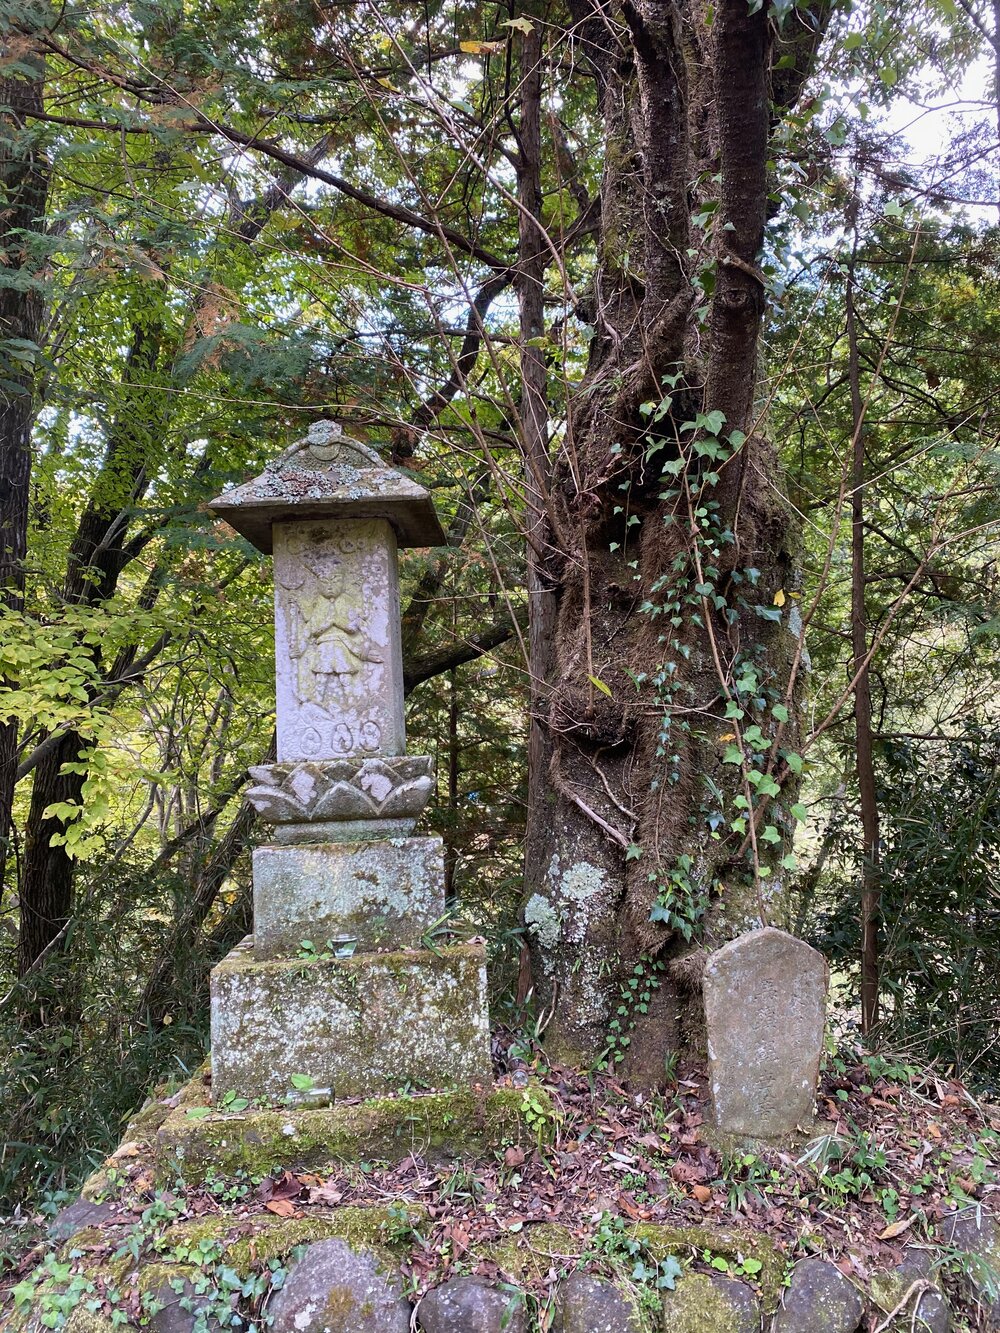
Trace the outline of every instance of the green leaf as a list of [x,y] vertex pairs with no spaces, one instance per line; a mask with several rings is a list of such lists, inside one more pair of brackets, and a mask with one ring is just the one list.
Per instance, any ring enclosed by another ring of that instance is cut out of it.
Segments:
[[598,677],[592,675],[588,675],[588,679],[590,683],[608,697],[613,699],[613,694],[611,688],[602,680]]
[[294,1088],[301,1091],[308,1091],[314,1088],[315,1084],[315,1079],[311,1076],[299,1073],[291,1074],[290,1082]]
[[780,722],[787,723],[789,719],[789,713],[787,707],[783,704],[779,703],[774,705],[771,710],[772,715]]

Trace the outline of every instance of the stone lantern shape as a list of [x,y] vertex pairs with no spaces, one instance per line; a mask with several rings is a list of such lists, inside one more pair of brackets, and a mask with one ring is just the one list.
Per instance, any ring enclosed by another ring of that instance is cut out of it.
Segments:
[[277,763],[252,767],[248,798],[274,830],[272,842],[256,848],[253,858],[254,931],[212,973],[212,1076],[215,1101],[229,1093],[252,1098],[317,1101],[398,1090],[403,1085],[440,1087],[491,1079],[483,949],[480,942],[428,949],[420,941],[445,912],[442,839],[409,836],[434,786],[431,757],[406,755],[397,548],[446,543],[428,492],[332,422],[318,422],[259,476],[222,494],[210,508],[260,550],[274,555]]

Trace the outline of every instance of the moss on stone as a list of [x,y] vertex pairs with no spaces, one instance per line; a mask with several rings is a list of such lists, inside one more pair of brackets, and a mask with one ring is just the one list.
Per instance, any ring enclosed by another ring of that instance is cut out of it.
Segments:
[[[240,1172],[261,1178],[279,1167],[320,1168],[346,1162],[401,1159],[413,1151],[435,1159],[474,1158],[491,1152],[503,1142],[529,1143],[532,1135],[524,1116],[524,1092],[507,1087],[483,1093],[468,1088],[413,1097],[382,1097],[355,1104],[275,1110],[249,1110],[239,1116],[218,1114],[194,1120],[178,1107],[159,1128],[153,1148],[157,1176],[162,1183],[179,1176],[194,1184],[212,1175],[225,1178]],[[552,1106],[548,1094],[541,1087],[532,1089],[533,1100]]]
[[519,1282],[542,1279],[554,1265],[572,1264],[579,1249],[579,1242],[568,1227],[553,1223],[537,1223],[526,1227],[523,1231],[486,1244],[474,1245],[470,1251],[470,1259],[495,1263],[506,1277]]
[[[391,1206],[346,1206],[334,1210],[330,1216],[283,1219],[269,1213],[237,1218],[213,1217],[175,1223],[164,1231],[158,1247],[162,1255],[176,1254],[185,1259],[191,1249],[208,1242],[217,1243],[223,1259],[245,1277],[255,1265],[283,1258],[298,1246],[329,1239],[341,1239],[353,1248],[361,1245],[385,1252],[387,1265],[393,1269],[397,1264],[397,1253],[409,1249],[409,1238],[398,1233],[400,1216]],[[418,1226],[428,1217],[425,1208],[408,1203],[404,1208],[411,1225]]]
[[766,1235],[742,1230],[716,1228],[705,1225],[677,1226],[649,1223],[635,1223],[630,1234],[642,1243],[653,1258],[660,1260],[670,1255],[681,1258],[690,1258],[708,1251],[713,1257],[718,1256],[738,1264],[743,1258],[753,1258],[763,1266],[753,1279],[760,1291],[765,1306],[769,1311],[778,1305],[785,1273],[785,1259],[773,1240]]
[[665,1296],[664,1303],[666,1316],[665,1325],[672,1333],[741,1333],[740,1319],[737,1312],[716,1287],[708,1275],[693,1272],[678,1281],[676,1288]]
[[120,1227],[112,1233],[93,1225],[78,1232],[60,1246],[56,1256],[62,1262],[67,1263],[79,1261],[79,1265],[83,1270],[105,1278],[113,1283],[120,1283],[128,1272],[134,1260],[128,1255],[115,1257],[114,1253],[127,1233]]
[[90,1202],[101,1202],[110,1197],[117,1191],[111,1173],[106,1169],[102,1167],[86,1178],[81,1190],[81,1197]]
[[136,1290],[142,1295],[151,1295],[162,1289],[172,1290],[172,1285],[178,1281],[193,1283],[198,1275],[198,1270],[188,1265],[162,1262],[143,1263],[137,1271],[134,1278]]
[[88,1311],[81,1306],[71,1313],[65,1327],[66,1333],[116,1333],[120,1326],[112,1322],[111,1318],[101,1313]]
[[174,1108],[162,1101],[149,1101],[130,1120],[125,1133],[125,1141],[148,1141],[169,1116]]

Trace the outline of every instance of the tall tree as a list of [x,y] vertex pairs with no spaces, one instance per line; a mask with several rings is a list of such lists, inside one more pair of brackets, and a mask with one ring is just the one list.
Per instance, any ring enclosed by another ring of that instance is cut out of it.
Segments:
[[[44,220],[48,187],[48,169],[34,116],[42,110],[45,73],[45,57],[37,36],[48,16],[47,5],[32,3],[18,7],[16,25],[6,6],[0,12],[0,253],[4,254],[0,291],[0,445],[0,606],[19,611],[23,605],[31,468],[31,434],[35,410],[35,379],[43,305],[41,273],[45,263]],[[0,880],[8,848],[11,809],[17,764],[18,722],[0,715]]]
[[[691,1029],[690,981],[700,969],[684,964],[694,936],[716,941],[780,911],[782,849],[787,829],[787,780],[798,766],[791,712],[796,638],[781,610],[793,577],[795,538],[781,495],[780,469],[755,397],[759,337],[768,281],[762,269],[770,131],[798,97],[832,9],[824,2],[792,10],[725,0],[721,4],[625,3],[618,14],[580,2],[574,9],[576,42],[590,66],[603,123],[601,211],[596,270],[580,308],[593,328],[587,372],[572,396],[552,473],[553,532],[544,572],[558,608],[545,723],[552,746],[548,795],[529,809],[529,846],[545,846],[534,860],[525,911],[533,943],[535,983],[554,1013],[549,1033],[560,1048],[590,1058],[615,1041],[651,1072]],[[642,1005],[617,1005],[644,971],[656,972],[659,986]]]

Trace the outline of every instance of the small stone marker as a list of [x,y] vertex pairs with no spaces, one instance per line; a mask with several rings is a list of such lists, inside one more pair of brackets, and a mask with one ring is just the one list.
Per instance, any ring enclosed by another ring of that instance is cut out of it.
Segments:
[[823,1045],[828,969],[824,956],[802,941],[770,926],[743,935],[713,953],[706,964],[703,989],[708,1036],[709,1068],[716,1123],[723,1132],[767,1139],[788,1135],[813,1118],[819,1063]]
[[393,1091],[403,1085],[442,1086],[491,1080],[483,945],[421,948],[421,937],[445,912],[442,839],[409,836],[433,788],[433,763],[429,756],[406,756],[397,546],[444,545],[445,539],[428,493],[331,422],[320,422],[254,479],[221,495],[210,507],[260,550],[274,553],[278,762],[253,768],[249,799],[275,830],[273,842],[253,853],[254,932],[212,972],[212,1095],[312,1101]]

